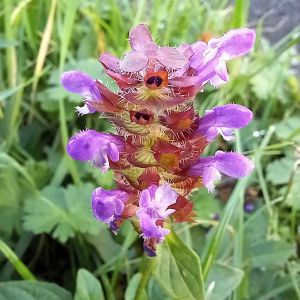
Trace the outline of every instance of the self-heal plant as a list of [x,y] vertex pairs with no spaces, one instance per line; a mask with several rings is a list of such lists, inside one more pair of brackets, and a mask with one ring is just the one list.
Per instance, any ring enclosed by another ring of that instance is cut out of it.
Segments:
[[129,39],[132,50],[120,59],[108,53],[102,54],[99,59],[108,75],[115,80],[119,88],[119,93],[113,93],[100,81],[91,79],[87,74],[77,71],[64,72],[61,77],[62,84],[67,91],[84,95],[84,107],[76,107],[80,115],[98,112],[107,118],[115,127],[117,134],[105,134],[90,130],[82,131],[70,139],[67,146],[68,155],[77,160],[89,161],[104,173],[110,168],[114,171],[117,190],[105,191],[99,186],[92,195],[92,208],[95,216],[99,221],[107,223],[116,234],[124,219],[129,219],[138,233],[144,238],[144,248],[148,256],[155,256],[156,244],[164,241],[165,237],[170,231],[173,222],[193,222],[193,204],[188,198],[192,190],[205,185],[210,192],[214,190],[214,180],[220,179],[220,172],[236,178],[244,177],[253,170],[254,165],[248,158],[238,153],[217,151],[214,157],[200,157],[206,146],[220,133],[226,141],[234,141],[234,129],[239,129],[247,125],[252,119],[252,112],[247,108],[233,103],[213,108],[200,118],[193,108],[194,97],[209,83],[217,87],[229,80],[225,62],[250,51],[255,41],[255,31],[244,28],[230,31],[221,38],[209,40],[208,44],[200,41],[190,45],[182,45],[177,48],[160,47],[154,43],[147,26],[142,24],[130,30]]

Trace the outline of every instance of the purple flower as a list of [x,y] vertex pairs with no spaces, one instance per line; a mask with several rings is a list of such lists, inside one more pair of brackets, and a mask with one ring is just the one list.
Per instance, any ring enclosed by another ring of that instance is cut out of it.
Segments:
[[[68,91],[72,93],[76,93],[84,96],[85,100],[102,101],[101,95],[96,85],[96,81],[89,77],[86,73],[78,71],[68,71],[61,74],[61,82],[64,88]],[[82,107],[76,107],[77,112],[82,115],[95,112],[94,108],[87,104]]]
[[253,30],[246,28],[242,28],[240,29],[232,30],[227,33],[221,38],[213,39],[209,41],[207,46],[202,42],[198,42],[191,45],[194,52],[190,59],[190,66],[195,69],[195,75],[199,77],[199,84],[204,84],[208,82],[215,86],[218,86],[228,81],[229,78],[225,62],[232,59],[248,53],[252,48],[255,42],[256,34]]
[[129,34],[129,40],[131,47],[133,51],[127,52],[124,59],[120,60],[119,65],[122,71],[127,72],[136,72],[140,71],[144,69],[148,66],[150,59],[156,59],[162,65],[166,67],[175,69],[184,67],[188,64],[188,60],[183,53],[176,49],[171,47],[159,47],[154,43],[148,28],[146,24],[141,24],[131,30]]
[[247,108],[243,106],[236,104],[227,104],[227,105],[215,107],[210,110],[206,110],[206,115],[199,120],[199,126],[195,133],[197,135],[206,135],[206,140],[209,142],[214,138],[220,133],[226,141],[231,141],[235,139],[233,135],[233,129],[239,129],[249,124],[254,114]]
[[119,228],[116,224],[116,220],[117,221],[121,220],[121,215],[124,209],[124,203],[129,199],[129,195],[125,191],[119,190],[112,190],[108,191],[104,190],[100,187],[99,187],[94,190],[92,195],[91,202],[92,209],[95,217],[99,221],[107,223],[116,234]]
[[245,204],[244,206],[244,210],[247,212],[252,212],[254,209],[255,208],[254,205],[250,204]]
[[213,181],[221,178],[220,172],[232,177],[236,178],[240,178],[246,176],[251,173],[254,168],[254,165],[252,161],[246,157],[238,153],[233,152],[229,152],[217,151],[214,157],[210,157],[200,158],[197,162],[190,167],[188,174],[192,176],[199,176],[203,177],[203,183],[211,193],[214,189]]
[[108,155],[112,161],[115,162],[119,160],[119,152],[123,152],[125,148],[123,137],[118,137],[108,134],[96,132],[95,130],[87,130],[79,133],[72,137],[69,141],[66,148],[68,153],[73,159],[83,161],[91,161],[94,166],[101,169],[103,174],[107,171],[109,166]]
[[139,204],[139,210],[135,211],[140,221],[140,224],[143,231],[143,237],[146,239],[153,238],[157,238],[157,243],[163,243],[165,236],[171,231],[156,225],[156,220],[163,220],[173,213],[176,210],[172,209],[167,209],[170,205],[175,203],[178,195],[167,183],[159,187],[155,185],[153,185],[146,189],[142,191]]

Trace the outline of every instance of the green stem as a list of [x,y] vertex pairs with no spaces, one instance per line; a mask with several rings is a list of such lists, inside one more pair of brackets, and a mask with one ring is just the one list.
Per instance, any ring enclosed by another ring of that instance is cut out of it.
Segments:
[[143,271],[141,280],[138,286],[134,300],[141,300],[148,281],[152,271],[153,265],[155,258],[147,258],[147,261]]
[[13,265],[17,271],[24,280],[36,280],[35,276],[34,276],[26,266],[17,256],[0,238],[0,249],[6,257]]

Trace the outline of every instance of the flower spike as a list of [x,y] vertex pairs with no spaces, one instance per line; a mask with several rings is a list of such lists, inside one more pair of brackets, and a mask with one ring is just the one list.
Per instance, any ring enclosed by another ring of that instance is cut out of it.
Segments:
[[88,130],[80,132],[71,138],[67,145],[67,152],[73,159],[90,162],[104,173],[109,167],[113,170],[117,189],[108,192],[100,187],[93,192],[91,201],[93,213],[96,219],[109,225],[114,233],[117,233],[124,220],[128,219],[136,230],[144,239],[143,247],[148,257],[156,257],[156,245],[163,242],[174,223],[194,222],[193,202],[189,200],[190,192],[205,185],[212,192],[214,188],[214,180],[220,179],[221,173],[237,178],[248,175],[254,168],[253,163],[246,157],[238,153],[217,151],[214,157],[201,157],[206,147],[219,133],[228,141],[234,140],[233,131],[245,127],[251,120],[254,114],[247,108],[237,104],[230,104],[215,107],[207,111],[205,116],[199,116],[193,105],[193,101],[197,94],[203,91],[207,83],[218,86],[229,80],[226,61],[245,54],[251,50],[255,40],[255,31],[245,28],[233,30],[219,38],[207,42],[199,41],[190,45],[182,44],[178,48],[158,46],[153,40],[147,25],[141,24],[131,30],[129,34],[129,42],[132,50],[128,52],[121,58],[116,57],[109,53],[102,53],[99,58],[107,75],[116,81],[118,92],[114,93],[100,81],[90,78],[87,74],[77,71],[64,72],[61,76],[62,84],[67,91],[83,95],[85,106],[76,109],[81,114],[99,112],[113,124],[117,134],[109,134]]

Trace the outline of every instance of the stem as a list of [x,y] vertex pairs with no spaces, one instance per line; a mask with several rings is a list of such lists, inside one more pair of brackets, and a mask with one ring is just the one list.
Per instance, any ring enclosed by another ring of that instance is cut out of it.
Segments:
[[148,281],[152,271],[153,265],[155,258],[147,258],[146,264],[144,268],[141,280],[137,289],[136,294],[134,300],[140,300],[142,296]]

